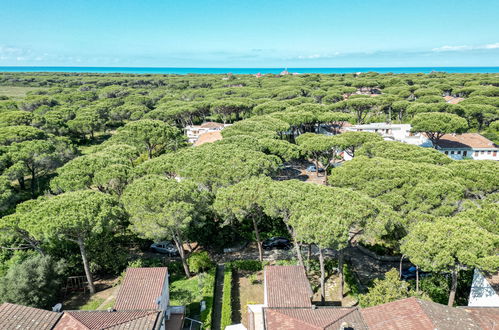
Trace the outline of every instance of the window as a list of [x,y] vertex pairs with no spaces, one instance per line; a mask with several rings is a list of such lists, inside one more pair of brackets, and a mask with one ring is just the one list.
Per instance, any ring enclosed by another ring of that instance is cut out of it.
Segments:
[[454,151],[451,151],[451,154],[454,154]]
[[461,154],[461,151],[459,151],[455,152],[459,155]]
[[463,151],[463,155],[464,157],[467,156],[467,151]]
[[487,154],[490,155],[491,154],[491,150],[487,151]]
[[474,156],[478,156],[479,152],[477,151],[475,151],[474,154]]
[[448,151],[445,151],[445,154],[448,155]]

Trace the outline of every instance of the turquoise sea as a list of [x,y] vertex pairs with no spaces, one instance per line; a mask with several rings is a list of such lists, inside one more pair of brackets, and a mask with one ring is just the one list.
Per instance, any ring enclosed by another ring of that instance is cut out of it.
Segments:
[[[254,74],[258,73],[265,74],[270,73],[277,74],[284,70],[284,68],[186,68],[164,67],[59,67],[55,66],[51,67],[15,66],[0,66],[0,72],[63,72],[86,73],[112,73],[135,74],[177,74],[181,75],[190,74],[225,74],[229,73],[238,74]],[[311,73],[334,74],[362,72],[395,73],[429,73],[433,71],[456,73],[499,73],[499,67],[354,67],[348,68],[286,68],[291,73]]]

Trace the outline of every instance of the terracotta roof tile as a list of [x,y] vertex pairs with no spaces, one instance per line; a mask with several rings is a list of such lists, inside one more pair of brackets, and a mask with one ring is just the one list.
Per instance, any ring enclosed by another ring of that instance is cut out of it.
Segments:
[[304,268],[301,266],[265,266],[265,286],[267,302],[267,307],[312,307],[311,301],[312,293],[309,282],[306,276]]
[[488,139],[477,133],[465,133],[463,134],[458,134],[454,135],[450,134],[446,134],[439,140],[438,145],[441,148],[498,148],[493,142]]
[[62,315],[62,313],[57,313],[36,308],[19,305],[8,303],[4,303],[0,305],[0,329],[10,330],[11,329],[30,329],[37,330],[52,329]]
[[127,329],[153,329],[159,316],[159,311],[114,311],[110,312],[106,311],[67,311],[53,330],[80,330]]
[[462,309],[469,313],[474,320],[480,325],[481,329],[486,330],[499,330],[499,308],[495,307],[465,307]]
[[409,298],[373,307],[362,309],[361,313],[369,329],[432,329],[446,330],[465,329],[480,329],[478,322],[459,308],[448,307],[437,303],[421,300],[414,298]]
[[192,145],[197,146],[199,146],[206,143],[211,143],[222,139],[222,135],[221,135],[220,131],[214,131],[212,132],[208,132],[201,134],[194,144]]
[[150,310],[158,308],[157,299],[161,296],[164,283],[167,277],[167,267],[152,267],[150,268],[128,268],[120,290],[119,290],[114,308],[117,310]]
[[340,329],[341,325],[345,323],[357,330],[367,329],[367,328],[358,309],[356,308],[327,307],[314,309],[312,308],[264,308],[266,330],[333,330]]

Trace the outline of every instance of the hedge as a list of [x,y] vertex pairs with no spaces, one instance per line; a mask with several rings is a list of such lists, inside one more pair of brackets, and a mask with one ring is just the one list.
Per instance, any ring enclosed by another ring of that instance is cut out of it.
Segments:
[[214,296],[215,284],[214,286],[215,280],[215,268],[211,268],[206,275],[207,276],[205,284],[203,288],[203,299],[206,304],[206,308],[201,314],[201,321],[203,324],[203,329],[211,329],[212,316]]
[[231,265],[226,265],[225,268],[224,273],[223,292],[222,299],[221,322],[221,329],[225,329],[225,327],[232,324],[232,269]]

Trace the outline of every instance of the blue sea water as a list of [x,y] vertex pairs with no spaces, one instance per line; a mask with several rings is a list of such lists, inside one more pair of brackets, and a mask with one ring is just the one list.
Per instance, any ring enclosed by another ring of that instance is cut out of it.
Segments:
[[[273,74],[277,74],[284,70],[283,68],[186,68],[164,67],[61,67],[55,66],[51,67],[15,66],[0,66],[0,72],[63,72],[86,73],[112,73],[135,74],[177,74],[181,75],[190,74],[225,74],[229,73],[236,74],[254,74],[258,73],[265,74],[269,73]],[[456,73],[499,73],[499,67],[356,67],[348,68],[288,68],[289,73],[311,73],[334,74],[364,72],[393,73],[429,73],[433,71]]]

